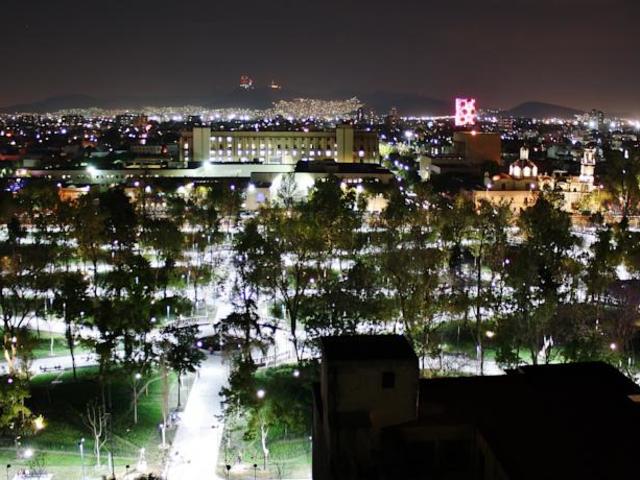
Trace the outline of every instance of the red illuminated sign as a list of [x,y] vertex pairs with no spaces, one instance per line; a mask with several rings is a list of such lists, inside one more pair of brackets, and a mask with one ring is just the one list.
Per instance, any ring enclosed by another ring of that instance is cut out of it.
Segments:
[[476,99],[472,98],[456,98],[455,126],[468,126],[475,125],[477,117],[476,104]]

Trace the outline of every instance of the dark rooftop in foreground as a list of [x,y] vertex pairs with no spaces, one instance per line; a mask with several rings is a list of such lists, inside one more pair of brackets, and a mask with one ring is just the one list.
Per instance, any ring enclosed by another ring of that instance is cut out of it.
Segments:
[[640,428],[640,405],[633,400],[640,392],[640,387],[609,364],[597,362],[573,364],[529,366],[509,371],[506,376],[432,379],[420,381],[418,424],[425,426],[444,420],[450,424],[459,421],[472,425],[487,443],[509,479],[617,479],[638,477],[631,472],[639,473],[635,458],[637,432]]
[[640,430],[640,387],[614,367],[602,362],[527,366],[507,371],[506,375],[417,379],[418,370],[406,369],[406,360],[417,359],[408,342],[401,336],[354,336],[322,338],[323,368],[327,368],[322,385],[314,390],[314,478],[318,480],[432,479],[447,480],[588,480],[640,478],[638,459],[638,437]]
[[403,337],[394,335],[360,335],[358,336],[341,336],[325,337],[321,339],[321,348],[323,359],[331,361],[378,360],[401,359],[417,359],[413,350]]

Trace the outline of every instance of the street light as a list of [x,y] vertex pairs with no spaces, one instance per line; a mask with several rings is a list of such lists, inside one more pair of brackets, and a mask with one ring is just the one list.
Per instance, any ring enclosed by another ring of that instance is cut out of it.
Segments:
[[81,438],[78,444],[81,460],[82,480],[86,479],[85,465],[84,456],[84,445],[85,439]]
[[164,421],[158,426],[160,426],[162,437],[162,448],[165,449],[166,447],[166,425]]
[[138,424],[137,423],[138,415],[137,409],[138,391],[138,383],[142,376],[139,372],[134,375],[134,380],[133,384],[134,390],[134,423]]
[[261,389],[259,389],[256,393],[258,399],[262,399],[264,398],[266,394],[265,390]]
[[27,448],[24,452],[23,454],[24,458],[28,459],[32,458],[34,453],[32,448]]
[[44,419],[42,416],[39,416],[35,418],[33,423],[34,425],[34,429],[37,431],[39,431],[45,428],[45,424]]
[[254,474],[254,480],[258,479],[257,478],[257,469],[258,465],[255,463],[253,464]]
[[6,480],[9,480],[9,472],[11,468],[11,464],[7,464],[6,467]]

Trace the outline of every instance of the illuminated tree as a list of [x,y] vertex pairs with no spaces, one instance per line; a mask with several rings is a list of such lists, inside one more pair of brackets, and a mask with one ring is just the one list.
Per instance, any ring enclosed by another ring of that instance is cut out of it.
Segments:
[[77,379],[76,370],[75,352],[76,334],[75,332],[77,324],[83,322],[85,315],[90,315],[91,304],[88,297],[88,293],[89,285],[82,274],[77,272],[69,272],[62,274],[55,290],[55,296],[53,304],[54,310],[63,318],[65,325],[65,336],[72,361],[72,366],[74,379]]

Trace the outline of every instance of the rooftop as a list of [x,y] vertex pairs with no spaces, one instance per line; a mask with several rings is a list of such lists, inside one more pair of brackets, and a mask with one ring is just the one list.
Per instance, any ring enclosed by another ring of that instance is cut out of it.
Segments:
[[529,366],[510,371],[504,376],[488,377],[449,378],[420,381],[420,416],[418,422],[425,426],[439,423],[438,419],[442,420],[458,418],[475,426],[488,443],[510,478],[523,479],[580,479],[631,478],[636,470],[636,455],[637,433],[640,428],[640,405],[634,401],[640,393],[640,387],[611,366],[602,362],[536,366]]
[[321,344],[322,358],[330,362],[378,360],[412,360],[417,362],[417,358],[412,348],[404,336],[396,335],[359,335],[357,336],[344,336],[322,337]]

